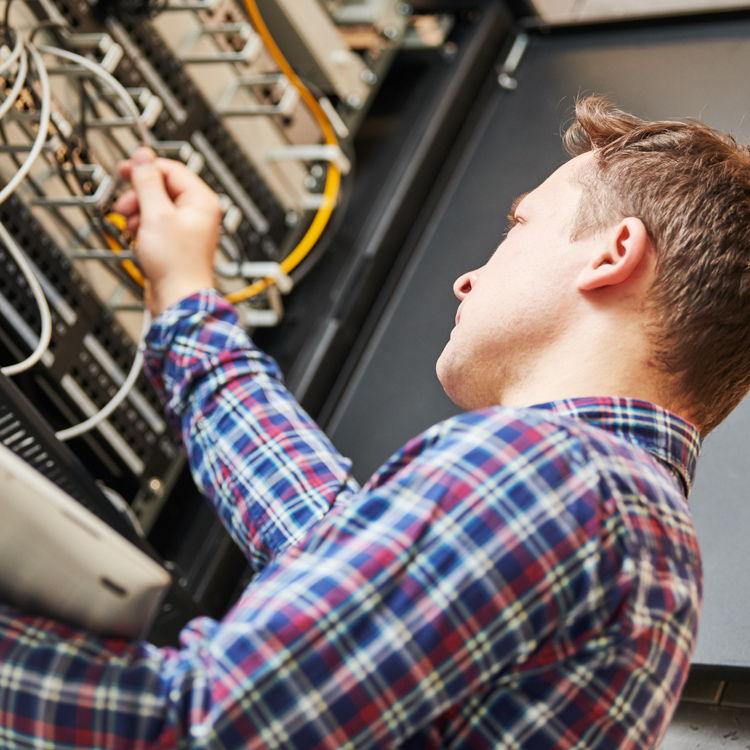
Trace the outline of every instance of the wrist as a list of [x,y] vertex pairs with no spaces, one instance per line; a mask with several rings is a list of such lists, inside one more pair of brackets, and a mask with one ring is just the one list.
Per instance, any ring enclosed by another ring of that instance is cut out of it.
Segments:
[[178,281],[162,282],[158,284],[148,283],[146,288],[145,301],[153,319],[162,312],[183,300],[203,290],[213,289],[213,279],[196,278],[191,280],[183,279]]

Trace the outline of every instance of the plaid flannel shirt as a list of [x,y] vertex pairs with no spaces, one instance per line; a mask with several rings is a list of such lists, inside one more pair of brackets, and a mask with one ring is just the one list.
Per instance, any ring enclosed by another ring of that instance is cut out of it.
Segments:
[[253,347],[232,310],[216,293],[203,292],[164,312],[151,330],[147,366],[184,438],[196,480],[259,573],[222,622],[198,618],[183,632],[181,650],[104,639],[60,623],[0,608],[0,747],[7,749],[151,748],[484,748],[645,750],[659,742],[686,677],[696,632],[701,589],[699,554],[686,500],[700,444],[694,428],[654,405],[618,398],[585,398],[522,409],[492,408],[447,419],[407,444],[359,490],[346,462],[282,387],[276,365]]

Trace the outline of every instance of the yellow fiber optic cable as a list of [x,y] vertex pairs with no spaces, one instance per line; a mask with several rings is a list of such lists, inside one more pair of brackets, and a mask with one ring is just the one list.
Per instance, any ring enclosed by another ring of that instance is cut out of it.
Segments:
[[[335,131],[328,118],[318,101],[296,74],[275,42],[264,22],[255,0],[242,0],[254,26],[280,70],[299,93],[300,97],[308,107],[321,128],[325,145],[339,147]],[[336,164],[329,161],[321,204],[316,213],[311,224],[297,245],[280,264],[281,271],[285,274],[290,274],[312,250],[324,231],[336,206],[341,184],[341,171]],[[241,302],[259,294],[275,283],[272,278],[263,278],[242,289],[226,295],[226,299],[232,303]],[[143,287],[144,283],[142,274],[131,261],[123,261],[123,267],[134,280]],[[125,225],[125,218],[111,212],[107,218],[116,226],[122,230]],[[106,234],[106,240],[113,252],[119,253],[123,250],[113,236]]]
[[[279,68],[298,92],[301,98],[309,108],[319,125],[323,134],[325,144],[331,146],[339,146],[334,129],[318,101],[296,74],[275,42],[264,22],[255,0],[242,0],[256,30]],[[337,202],[341,181],[341,172],[337,165],[329,161],[322,201],[310,226],[298,244],[280,264],[280,270],[287,275],[308,255],[318,241],[329,221]],[[236,303],[245,300],[262,292],[274,283],[273,279],[265,278],[254,283],[244,289],[226,295],[229,302]]]
[[[121,262],[123,268],[140,287],[145,287],[145,280],[143,275],[136,265],[130,260],[125,260]],[[106,215],[107,220],[121,231],[126,233],[126,220],[124,216],[111,212]],[[104,235],[110,250],[116,254],[120,254],[123,250],[123,248],[113,235],[105,231]]]

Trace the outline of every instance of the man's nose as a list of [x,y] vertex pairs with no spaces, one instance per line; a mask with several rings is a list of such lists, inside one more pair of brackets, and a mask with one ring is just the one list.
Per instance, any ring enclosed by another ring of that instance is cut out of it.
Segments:
[[454,282],[453,289],[455,295],[459,300],[463,300],[469,293],[472,289],[476,281],[477,275],[477,271],[475,270],[466,273],[462,275]]

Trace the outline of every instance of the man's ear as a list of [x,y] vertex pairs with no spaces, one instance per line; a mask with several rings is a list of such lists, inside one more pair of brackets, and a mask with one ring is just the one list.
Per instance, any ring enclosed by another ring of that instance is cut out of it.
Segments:
[[601,241],[593,251],[587,263],[577,278],[577,286],[580,291],[591,291],[605,287],[618,285],[632,278],[638,271],[643,269],[651,246],[651,242],[643,222],[635,217],[628,217],[620,221],[617,225],[602,232]]

